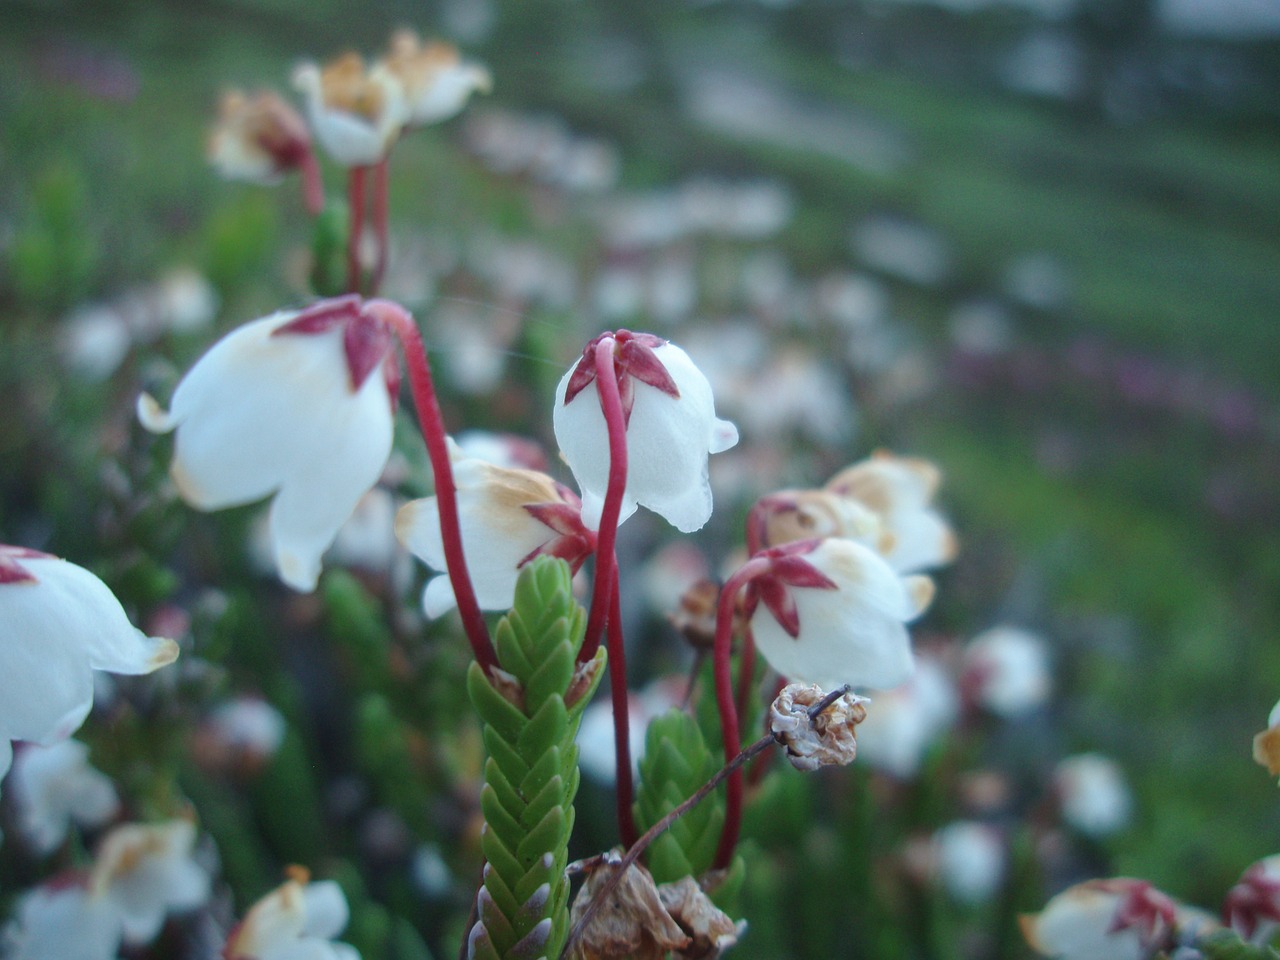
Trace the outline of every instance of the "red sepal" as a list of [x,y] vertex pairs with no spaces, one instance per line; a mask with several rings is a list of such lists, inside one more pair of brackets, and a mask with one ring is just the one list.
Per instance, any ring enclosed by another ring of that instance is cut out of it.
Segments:
[[348,369],[350,389],[354,392],[359,390],[372,372],[388,358],[395,370],[383,369],[393,406],[398,396],[399,372],[391,355],[393,333],[386,321],[374,311],[366,310],[359,295],[349,294],[318,302],[299,312],[293,319],[277,328],[271,335],[313,335],[327,332],[339,325],[343,325],[343,346]]
[[56,559],[52,555],[28,548],[0,544],[0,585],[20,583],[37,583],[38,579],[33,575],[18,561],[22,559]]
[[596,378],[595,351],[603,339],[611,338],[615,341],[614,363],[624,415],[628,422],[634,403],[634,379],[660,390],[677,400],[680,395],[678,387],[668,371],[652,351],[668,342],[652,334],[636,333],[624,329],[616,332],[606,332],[594,338],[588,343],[570,376],[566,389],[564,403],[569,403]]
[[1113,921],[1107,932],[1114,933],[1128,929],[1135,930],[1144,946],[1150,949],[1171,946],[1167,942],[1176,926],[1177,907],[1173,900],[1146,881],[1122,879],[1103,881],[1100,886],[1121,894]]
[[792,543],[762,551],[752,558],[752,563],[762,559],[768,561],[768,569],[752,578],[747,584],[743,601],[743,615],[749,619],[761,601],[785,632],[793,638],[798,638],[800,629],[798,609],[790,588],[821,589],[838,589],[838,585],[802,556],[815,550],[821,541],[816,539]]
[[338,297],[319,301],[300,311],[292,320],[273,331],[272,336],[278,336],[286,334],[315,334],[328,331],[338,324],[352,320],[360,314],[361,298],[356,294],[348,294]]
[[519,561],[516,567],[522,567],[536,557],[546,555],[564,559],[575,574],[595,549],[597,537],[594,531],[588,530],[581,520],[581,504],[576,495],[557,484],[558,489],[564,499],[559,502],[525,504],[524,508],[529,514],[556,534]]

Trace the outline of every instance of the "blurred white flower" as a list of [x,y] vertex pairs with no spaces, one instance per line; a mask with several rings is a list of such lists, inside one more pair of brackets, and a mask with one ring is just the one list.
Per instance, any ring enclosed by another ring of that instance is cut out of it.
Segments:
[[160,931],[168,913],[192,910],[207,902],[210,890],[210,875],[191,857],[197,833],[194,825],[185,819],[155,824],[127,824],[115,828],[103,839],[90,872],[87,886],[89,898],[106,901],[118,918],[126,946],[150,943]]
[[357,296],[322,301],[300,312],[282,312],[241,326],[216,343],[177,384],[168,413],[147,393],[138,398],[138,419],[154,433],[178,430],[171,474],[183,498],[198,509],[213,510],[273,497],[269,520],[276,565],[282,581],[301,592],[315,589],[321,558],[362,497],[376,483],[390,455],[394,390],[390,388],[399,375],[391,351],[391,334],[377,318],[363,310]]
[[847,539],[831,538],[819,541],[805,541],[760,552],[749,563],[767,560],[771,570],[748,583],[743,604],[757,648],[777,672],[792,681],[816,684],[829,691],[843,686],[887,688],[903,683],[911,676],[913,662],[906,622],[920,615],[932,599],[933,583],[925,576],[900,577],[873,550]]
[[1006,854],[1004,842],[999,831],[989,825],[973,821],[956,821],[937,831],[933,838],[937,875],[943,887],[952,898],[962,904],[975,905],[987,902],[999,891],[1005,875]]
[[175,660],[179,647],[172,639],[147,637],[129,623],[122,607],[103,582],[81,567],[36,551],[0,544],[0,777],[9,769],[11,740],[25,740],[47,745],[69,737],[82,723],[93,703],[93,670],[130,674],[148,673]]
[[304,121],[294,108],[273,91],[260,91],[250,96],[236,89],[223,94],[219,104],[219,114],[207,141],[207,157],[212,166],[225,179],[267,185],[277,184],[286,172],[298,168],[311,151],[311,138]]
[[1074,886],[1052,898],[1039,914],[1020,916],[1023,933],[1029,945],[1043,955],[1061,960],[1142,960],[1161,947],[1167,947],[1176,922],[1177,906],[1172,900],[1145,881],[1126,878],[1088,881]]
[[[611,786],[616,782],[616,758],[612,702],[607,694],[595,699],[584,711],[576,740],[579,750],[579,763],[584,776],[602,785]],[[682,703],[686,686],[684,678],[667,678],[654,681],[642,690],[628,694],[628,740],[633,773],[639,773],[639,764],[645,753],[646,733],[650,721]]]
[[461,458],[470,458],[482,460],[499,467],[528,469],[544,471],[549,467],[546,453],[537,441],[514,434],[496,433],[480,430],[467,430],[454,437]]
[[83,884],[67,884],[55,881],[26,892],[18,899],[13,919],[0,938],[0,951],[9,960],[117,960],[121,938],[120,921],[111,905],[103,899],[90,897]]
[[1001,717],[1010,718],[1021,715],[1042,705],[1049,697],[1052,685],[1047,645],[1041,636],[1016,627],[996,626],[981,633],[968,644],[963,653],[962,682],[980,705]]
[[422,44],[416,34],[409,30],[400,30],[392,35],[389,51],[381,63],[400,83],[404,91],[409,125],[418,126],[444,121],[457,114],[475,92],[488,93],[492,87],[492,78],[488,69],[482,65],[462,59],[456,47],[438,40]]
[[614,341],[614,361],[627,422],[628,473],[619,522],[630,516],[640,504],[659,514],[684,533],[700,529],[711,516],[712,498],[708,475],[708,455],[729,449],[739,440],[736,426],[715,417],[713,396],[707,380],[682,349],[655,336],[622,330],[594,338],[557,386],[553,420],[557,442],[582,491],[583,521],[594,530],[599,524],[610,468],[608,432],[601,408],[595,374],[595,346],[607,337]]
[[761,497],[750,511],[747,523],[747,546],[753,551],[808,539],[838,537],[857,541],[882,553],[892,543],[882,531],[879,517],[861,502],[824,490],[783,490]]
[[1268,729],[1261,732],[1255,736],[1253,743],[1253,755],[1256,762],[1267,768],[1271,775],[1280,775],[1280,702],[1277,702],[1268,719]]
[[1073,828],[1088,836],[1101,837],[1112,834],[1126,827],[1130,819],[1133,803],[1131,793],[1119,765],[1109,758],[1097,753],[1085,753],[1062,759],[1054,770],[1053,781],[1064,820]]
[[331,942],[346,927],[349,917],[348,904],[340,886],[334,881],[309,882],[307,870],[292,867],[290,879],[254,904],[239,925],[233,928],[223,949],[223,955],[230,960],[360,960],[360,953],[347,944]]
[[[571,491],[538,471],[499,467],[480,460],[463,458],[453,461],[461,533],[468,569],[481,610],[505,611],[511,607],[520,568],[534,557],[545,554],[567,560],[575,573],[595,548],[595,535],[582,524],[580,503]],[[403,545],[435,570],[445,571],[446,563],[436,496],[408,502],[397,514],[396,532]],[[438,617],[456,605],[453,587],[447,574],[429,580],[423,595],[423,607],[429,617]]]
[[940,482],[940,474],[936,467],[924,460],[897,456],[886,451],[878,451],[870,457],[839,472],[824,486],[827,490],[858,500],[879,516],[883,530],[893,539],[883,554],[890,565],[901,572],[909,572],[941,566],[953,560],[957,551],[957,542],[948,524],[931,504]]
[[89,829],[101,827],[119,811],[120,804],[111,779],[90,765],[88,759],[89,750],[85,744],[69,739],[46,747],[28,746],[17,753],[7,783],[8,791],[14,803],[20,830],[38,854],[49,854],[62,843],[72,822]]
[[449,893],[453,885],[453,876],[437,844],[428,842],[420,845],[414,853],[410,866],[411,876],[416,887],[420,892],[431,898],[442,898]]
[[218,749],[234,757],[245,756],[259,763],[273,756],[283,742],[287,729],[286,721],[279,711],[263,698],[256,696],[239,696],[217,706],[201,724],[201,732],[210,737]]
[[321,67],[311,62],[300,64],[294,71],[293,84],[305,97],[309,121],[316,138],[335,161],[347,167],[374,165],[386,156],[409,117],[403,85],[385,65],[379,64],[367,69],[362,58],[356,52],[349,52]]
[[906,683],[893,689],[872,694],[867,709],[867,717],[858,729],[859,761],[901,779],[915,778],[928,749],[957,721],[959,703],[954,681],[939,662],[929,656],[917,659],[915,671]]
[[62,321],[59,333],[59,351],[63,360],[72,372],[92,382],[100,382],[115,372],[128,354],[132,344],[132,336],[127,319],[120,311],[111,305],[90,303],[77,307]]
[[378,574],[388,575],[393,573],[404,556],[394,532],[397,498],[391,491],[381,487],[374,487],[361,497],[351,515],[339,530],[327,555],[328,561],[342,567],[359,569]]

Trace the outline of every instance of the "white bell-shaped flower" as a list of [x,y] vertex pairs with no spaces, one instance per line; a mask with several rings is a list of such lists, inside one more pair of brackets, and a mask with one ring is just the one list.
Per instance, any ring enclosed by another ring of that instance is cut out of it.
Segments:
[[126,824],[113,829],[102,841],[88,879],[89,896],[107,902],[118,918],[124,944],[141,945],[151,942],[160,931],[169,913],[191,910],[203,905],[209,897],[211,883],[209,875],[191,856],[197,834],[194,825],[185,819],[155,824]]
[[1055,767],[1052,779],[1059,801],[1063,818],[1070,826],[1086,835],[1098,838],[1108,836],[1125,828],[1129,823],[1133,806],[1132,794],[1120,766],[1112,759],[1097,753],[1084,753],[1065,758]]
[[882,550],[886,559],[894,569],[905,573],[943,566],[954,559],[958,548],[956,539],[949,525],[931,503],[940,482],[940,473],[935,466],[924,460],[897,456],[885,451],[877,451],[873,456],[841,471],[824,486],[827,490],[859,501],[879,516],[883,533],[888,537]]
[[391,334],[381,321],[361,307],[358,296],[323,301],[299,312],[283,312],[240,326],[214,345],[179,383],[167,413],[145,392],[138,400],[138,415],[145,428],[157,433],[178,430],[171,474],[183,498],[197,509],[211,510],[240,505],[273,496],[269,521],[277,569],[283,581],[300,592],[315,589],[322,555],[363,496],[377,481],[391,453],[394,391],[398,371],[391,356]]
[[101,580],[79,566],[39,552],[0,544],[0,777],[9,768],[11,740],[24,740],[47,745],[69,737],[85,719],[93,702],[93,669],[132,675],[147,673],[173,661],[178,655],[178,645],[171,639],[147,637],[130,624],[120,603]]
[[702,528],[711,515],[712,497],[708,476],[708,455],[730,449],[739,439],[733,423],[716,418],[710,383],[682,349],[655,336],[622,330],[594,339],[558,384],[553,419],[555,437],[582,493],[584,523],[594,529],[598,527],[610,469],[608,432],[595,379],[595,348],[607,337],[615,341],[614,358],[626,419],[628,471],[619,522],[630,516],[639,504],[659,514],[684,533]]
[[950,896],[959,903],[972,906],[988,902],[998,893],[1005,877],[1006,859],[1005,844],[999,831],[990,825],[974,821],[955,821],[937,831],[932,838],[938,880]]
[[959,699],[953,679],[936,657],[919,657],[913,674],[906,683],[883,692],[873,692],[867,707],[867,716],[858,729],[858,762],[902,780],[910,780],[917,776],[928,753],[953,726],[959,716]]
[[397,78],[381,63],[368,69],[358,53],[348,52],[321,67],[313,63],[302,63],[293,73],[293,86],[304,95],[308,118],[316,138],[336,162],[348,167],[372,165],[382,160],[390,150],[408,118],[404,88]]
[[[580,503],[573,493],[544,474],[531,470],[501,467],[470,457],[453,460],[460,526],[467,567],[481,610],[504,611],[511,607],[520,568],[536,556],[545,554],[562,558],[576,571],[595,548],[595,535],[582,524]],[[445,571],[446,563],[436,496],[407,503],[397,514],[396,531],[402,543],[433,569]],[[447,574],[429,580],[423,595],[424,610],[429,617],[439,616],[456,606],[454,591]]]
[[1177,921],[1177,906],[1172,900],[1145,881],[1126,878],[1087,881],[1071,887],[1051,899],[1039,914],[1020,917],[1023,933],[1030,946],[1042,955],[1060,960],[1143,960],[1162,947],[1168,947],[1171,933]]
[[963,656],[963,680],[965,686],[980,705],[1000,717],[1011,718],[1024,714],[1042,705],[1049,697],[1052,687],[1047,643],[1040,635],[1013,626],[996,626],[974,637],[965,649]]
[[400,82],[404,91],[409,125],[417,126],[444,121],[461,111],[474,92],[488,93],[492,87],[492,78],[488,69],[480,64],[462,59],[456,47],[437,41],[421,44],[416,34],[409,30],[399,30],[392,36],[389,50],[382,63]]
[[8,791],[14,802],[21,831],[33,848],[42,855],[51,852],[62,843],[72,822],[89,829],[102,826],[116,814],[120,805],[112,780],[89,764],[87,746],[75,740],[65,740],[47,747],[29,746],[17,753],[7,783]]
[[335,881],[310,882],[306,869],[295,867],[290,869],[290,879],[254,904],[241,923],[232,929],[221,955],[231,960],[360,960],[360,953],[348,944],[331,942],[348,924],[349,910],[345,895]]
[[816,541],[804,541],[760,553],[750,562],[769,557],[772,570],[747,584],[746,605],[756,646],[776,671],[794,682],[812,683],[830,691],[842,686],[890,688],[908,680],[914,667],[906,623],[922,613],[933,597],[933,582],[924,576],[900,577],[873,549],[842,537]]

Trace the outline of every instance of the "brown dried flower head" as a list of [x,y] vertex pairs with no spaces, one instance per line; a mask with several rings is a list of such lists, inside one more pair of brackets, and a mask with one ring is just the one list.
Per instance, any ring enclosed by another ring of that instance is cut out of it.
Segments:
[[716,906],[692,877],[686,876],[677,881],[659,886],[658,891],[662,904],[672,918],[690,938],[690,944],[675,955],[683,960],[708,960],[721,956],[726,950],[735,945],[746,929],[746,921],[735,922]]
[[[628,957],[637,960],[663,960],[669,951],[686,949],[692,941],[665,909],[651,874],[639,863],[629,866],[604,903],[597,908],[574,945],[573,957],[577,960],[621,960]],[[574,900],[570,920],[571,929],[576,926],[618,870],[622,857],[615,851],[610,851],[598,858]]]
[[774,737],[785,749],[789,762],[799,770],[810,771],[826,765],[846,765],[854,760],[856,753],[855,727],[866,718],[865,699],[846,691],[824,710],[811,717],[810,711],[828,695],[819,686],[792,683],[783,688],[770,708],[769,728]]

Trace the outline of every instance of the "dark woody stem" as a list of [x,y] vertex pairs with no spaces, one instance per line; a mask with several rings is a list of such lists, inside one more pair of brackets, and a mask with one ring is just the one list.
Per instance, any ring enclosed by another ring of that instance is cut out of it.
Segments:
[[309,215],[313,217],[319,216],[323,212],[325,205],[324,185],[314,151],[309,148],[303,152],[299,165],[302,182],[304,204]]
[[620,839],[626,847],[636,842],[637,834],[633,812],[634,791],[630,745],[628,692],[626,680],[625,646],[622,628],[619,581],[615,558],[609,617],[607,623],[608,653],[616,764],[616,804]]
[[579,664],[590,660],[600,644],[613,588],[616,565],[615,546],[622,500],[625,490],[628,465],[627,459],[626,424],[614,360],[615,339],[606,336],[595,348],[596,381],[601,409],[607,427],[610,459],[608,480],[598,532],[595,574],[592,599],[583,645],[577,657]]
[[347,251],[347,272],[346,293],[361,293],[361,279],[360,244],[364,228],[365,185],[367,166],[352,166],[348,174],[348,228]]
[[384,157],[373,167],[373,207],[372,214],[373,226],[376,239],[376,257],[369,290],[370,295],[377,295],[386,271],[389,254],[388,208],[389,196],[388,157]]
[[426,350],[417,327],[410,315],[399,305],[387,300],[369,300],[363,308],[386,322],[399,339],[404,353],[411,391],[432,468],[447,570],[454,592],[463,627],[476,660],[487,673],[497,662],[487,626],[479,606],[466,564],[460,527],[457,498],[442,415],[434,388]]
[[[720,717],[724,757],[736,757],[740,749],[740,731],[731,670],[732,637],[737,595],[750,580],[768,571],[768,562],[759,558],[749,561],[732,575],[721,590],[717,612],[716,631],[713,650],[713,666],[717,706]],[[729,777],[726,794],[725,819],[713,866],[716,870],[727,867],[733,856],[741,826],[743,784],[741,771],[736,768]]]

